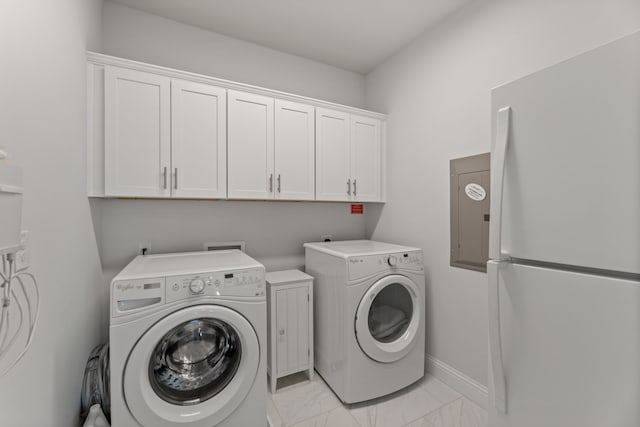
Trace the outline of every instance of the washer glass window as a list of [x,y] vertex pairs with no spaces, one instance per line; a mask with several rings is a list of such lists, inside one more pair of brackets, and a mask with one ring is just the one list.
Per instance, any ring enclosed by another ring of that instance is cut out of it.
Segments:
[[157,344],[151,355],[148,371],[151,387],[158,396],[167,402],[178,405],[191,405],[203,402],[211,398],[223,390],[236,374],[242,355],[241,341],[237,331],[227,323],[219,319],[201,318],[182,323],[170,330]]
[[392,283],[383,288],[375,297],[369,310],[368,317],[368,324],[371,335],[374,339],[382,343],[389,343],[401,337],[407,329],[412,318],[414,309],[411,295],[406,287],[398,283]]

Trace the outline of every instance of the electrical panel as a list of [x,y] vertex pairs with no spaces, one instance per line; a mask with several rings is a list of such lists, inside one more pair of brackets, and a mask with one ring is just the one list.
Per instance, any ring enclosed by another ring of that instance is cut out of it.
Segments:
[[450,262],[451,266],[486,272],[486,264],[488,257],[490,190],[490,153],[450,160],[450,211],[451,237]]

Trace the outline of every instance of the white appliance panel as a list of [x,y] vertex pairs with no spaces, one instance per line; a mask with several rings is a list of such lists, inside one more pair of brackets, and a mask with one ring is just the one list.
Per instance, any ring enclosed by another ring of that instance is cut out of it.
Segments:
[[640,282],[501,262],[498,268],[502,354],[507,396],[507,414],[500,413],[491,401],[489,407],[489,425],[493,427],[636,427],[640,418],[640,368],[640,335],[638,331],[640,307]]
[[504,172],[502,251],[511,257],[640,274],[640,32],[493,90],[494,124],[498,110],[510,106],[512,111]]

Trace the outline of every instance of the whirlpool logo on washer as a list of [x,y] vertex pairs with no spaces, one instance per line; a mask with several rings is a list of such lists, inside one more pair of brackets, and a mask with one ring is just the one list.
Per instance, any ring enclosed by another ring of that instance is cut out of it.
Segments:
[[365,261],[362,259],[357,259],[351,258],[350,257],[349,262],[353,264],[359,263],[363,263]]
[[126,291],[134,288],[134,285],[130,283],[125,284],[121,283],[119,283],[115,286],[117,290],[122,291]]

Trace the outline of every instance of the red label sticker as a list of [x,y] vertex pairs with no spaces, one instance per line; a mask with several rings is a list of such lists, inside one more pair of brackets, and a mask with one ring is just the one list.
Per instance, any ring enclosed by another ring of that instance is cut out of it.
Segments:
[[364,210],[364,205],[362,204],[351,204],[351,214],[363,214]]

